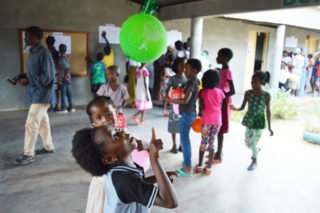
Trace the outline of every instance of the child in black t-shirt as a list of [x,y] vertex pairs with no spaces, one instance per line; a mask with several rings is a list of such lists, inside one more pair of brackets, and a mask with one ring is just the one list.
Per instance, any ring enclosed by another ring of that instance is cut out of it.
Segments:
[[[131,158],[131,153],[137,146],[136,140],[123,132],[112,133],[111,129],[106,126],[101,126],[93,129],[89,128],[83,129],[77,132],[73,138],[72,145],[72,153],[78,164],[86,171],[95,176],[99,176],[105,174],[105,187],[107,191],[107,197],[104,203],[104,212],[149,212],[150,206],[155,205],[167,208],[173,208],[177,207],[177,202],[176,195],[168,176],[166,174],[159,160],[159,152],[162,148],[163,144],[161,140],[157,140],[153,128],[151,142],[149,150],[151,165],[156,178],[146,179],[143,171],[139,166],[135,165]],[[154,185],[156,179],[157,186]]]

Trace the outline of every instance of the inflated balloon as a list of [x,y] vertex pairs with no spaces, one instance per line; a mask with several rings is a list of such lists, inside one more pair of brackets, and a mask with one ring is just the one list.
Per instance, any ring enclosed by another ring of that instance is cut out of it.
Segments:
[[202,119],[199,117],[197,117],[192,124],[192,128],[194,132],[195,131],[197,133],[201,133],[201,131]]
[[141,13],[132,16],[127,19],[122,26],[120,33],[120,47],[127,57],[135,61],[145,63],[155,60],[161,56],[166,50],[167,38],[166,31],[162,23],[158,19],[153,16],[148,14]]
[[148,151],[145,150],[139,151],[135,149],[131,152],[132,160],[137,164],[142,167],[143,167],[145,173],[147,171],[150,165],[150,159]]

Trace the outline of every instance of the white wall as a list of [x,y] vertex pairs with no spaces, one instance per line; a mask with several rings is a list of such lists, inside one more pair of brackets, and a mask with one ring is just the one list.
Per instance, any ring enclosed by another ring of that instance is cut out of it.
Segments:
[[[20,87],[14,87],[5,81],[6,77],[11,77],[18,74],[20,71],[19,46],[18,29],[27,27],[31,25],[37,25],[44,29],[76,31],[84,31],[89,32],[89,53],[92,58],[95,58],[96,53],[103,50],[103,45],[98,44],[98,26],[110,23],[119,26],[130,16],[138,12],[139,8],[134,4],[130,5],[127,1],[101,0],[95,0],[89,1],[85,0],[71,1],[27,0],[29,1],[1,0],[0,5],[0,62],[0,111],[24,109],[28,107],[24,103],[24,88]],[[73,98],[76,105],[80,105],[87,104],[92,97],[90,90],[90,83],[88,77],[74,77],[72,81]],[[112,45],[115,52],[115,64],[121,67],[122,72],[120,79],[122,81],[125,74],[125,57],[121,50],[119,45]]]
[[[217,52],[220,48],[227,47],[232,49],[235,57],[231,60],[230,65],[234,75],[234,81],[237,94],[242,94],[246,88],[245,81],[246,58],[248,49],[248,32],[251,30],[270,33],[269,43],[267,57],[266,70],[271,71],[273,65],[274,51],[274,47],[276,36],[276,26],[266,26],[256,25],[246,21],[211,17],[204,20],[203,45],[202,50],[209,50],[209,57],[214,67],[219,67],[216,63],[216,56]],[[190,18],[177,20],[165,21],[164,24],[168,30],[175,29],[182,32],[184,41],[190,36],[191,22]],[[289,36],[293,35],[298,38],[299,46],[304,47],[305,37],[309,33],[312,37],[319,36],[319,33],[313,32],[315,31],[301,29],[287,26],[286,36]]]

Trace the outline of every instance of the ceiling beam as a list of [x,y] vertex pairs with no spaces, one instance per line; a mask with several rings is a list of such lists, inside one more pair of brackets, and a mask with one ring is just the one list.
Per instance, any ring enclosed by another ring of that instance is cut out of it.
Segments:
[[[160,12],[157,16],[162,20],[167,20],[189,18],[193,17],[210,16],[219,16],[227,14],[247,12],[260,11],[282,9],[310,6],[316,5],[320,5],[320,0],[263,0],[205,0],[201,1],[196,1],[188,3],[170,6],[161,8]],[[294,4],[289,6],[285,6],[285,2],[289,2]],[[308,2],[302,5],[300,2]]]

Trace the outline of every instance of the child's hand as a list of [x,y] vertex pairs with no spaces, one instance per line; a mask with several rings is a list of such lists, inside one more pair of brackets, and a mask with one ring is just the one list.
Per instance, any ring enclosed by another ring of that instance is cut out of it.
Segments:
[[137,144],[137,150],[140,151],[144,150],[144,148],[143,144],[141,140],[136,140]]
[[161,139],[156,139],[155,132],[154,128],[152,128],[152,136],[150,145],[149,150],[150,159],[155,159],[159,158],[159,151],[163,149],[163,143]]
[[19,78],[17,82],[23,86],[25,86],[29,84],[28,80],[24,78],[20,79]]
[[165,173],[167,174],[167,175],[171,183],[173,183],[175,177],[178,177],[178,173],[174,171],[170,171]]
[[274,134],[272,129],[270,128],[269,127],[270,136],[273,136]]
[[237,109],[233,104],[229,104],[229,108],[232,110],[236,111]]
[[105,38],[106,38],[106,34],[107,34],[104,30],[101,34],[102,37]]

